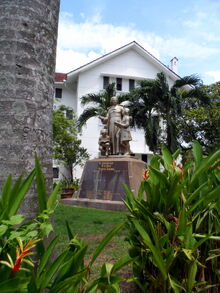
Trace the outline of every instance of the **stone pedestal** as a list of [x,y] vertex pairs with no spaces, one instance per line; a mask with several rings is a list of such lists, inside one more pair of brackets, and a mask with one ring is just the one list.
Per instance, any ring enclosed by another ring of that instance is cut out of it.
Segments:
[[136,196],[140,185],[140,184],[143,179],[143,173],[146,168],[146,163],[140,160],[130,157],[125,157],[123,156],[119,157],[115,157],[111,156],[113,157],[95,159],[87,161],[86,165],[85,165],[81,180],[79,193],[78,194],[78,200],[90,200],[94,202],[94,200],[98,202],[100,201],[109,202],[121,202],[125,197],[125,193],[123,188],[122,183],[126,183]]

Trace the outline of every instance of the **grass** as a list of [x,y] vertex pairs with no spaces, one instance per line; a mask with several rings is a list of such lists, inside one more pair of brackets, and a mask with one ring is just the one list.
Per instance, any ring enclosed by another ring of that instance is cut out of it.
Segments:
[[[93,252],[97,246],[104,237],[112,228],[126,219],[126,213],[124,212],[101,210],[89,208],[68,206],[63,205],[59,205],[55,212],[54,216],[55,224],[55,230],[56,234],[60,235],[60,239],[59,248],[61,250],[68,245],[68,238],[66,226],[64,221],[68,221],[69,224],[74,235],[76,234],[88,244],[88,248],[85,262],[89,262],[90,259]],[[96,263],[94,264],[93,271],[94,276],[98,275],[102,264],[105,262],[115,262],[122,256],[126,253],[128,248],[128,244],[125,240],[125,236],[127,232],[124,226],[115,237],[111,241],[106,247],[97,259]]]

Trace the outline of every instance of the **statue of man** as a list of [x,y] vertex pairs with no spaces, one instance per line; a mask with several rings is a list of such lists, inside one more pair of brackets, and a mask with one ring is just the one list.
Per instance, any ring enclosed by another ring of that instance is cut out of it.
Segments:
[[128,108],[124,108],[124,114],[121,122],[115,122],[115,123],[119,128],[120,126],[120,143],[121,147],[120,148],[121,154],[128,155],[132,154],[130,147],[130,143],[129,143],[132,139],[130,131],[130,126],[131,116],[129,116],[129,110]]
[[111,155],[116,155],[120,154],[120,127],[115,124],[115,122],[117,122],[121,123],[123,117],[124,111],[124,110],[123,106],[119,105],[118,100],[116,96],[111,97],[111,105],[112,105],[108,110],[107,116],[106,117],[100,116],[99,117],[104,124],[106,124],[108,132],[109,138],[110,136]]

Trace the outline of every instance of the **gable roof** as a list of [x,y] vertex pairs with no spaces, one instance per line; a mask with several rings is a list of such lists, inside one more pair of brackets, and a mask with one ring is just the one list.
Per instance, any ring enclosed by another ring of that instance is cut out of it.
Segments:
[[78,68],[67,73],[68,78],[75,77],[81,72],[85,71],[99,64],[125,52],[132,48],[133,49],[145,58],[153,63],[158,67],[159,71],[163,71],[171,77],[171,79],[176,80],[181,78],[181,77],[164,64],[158,59],[145,49],[139,44],[135,41],[133,41],[117,49],[98,58],[86,64],[79,67]]

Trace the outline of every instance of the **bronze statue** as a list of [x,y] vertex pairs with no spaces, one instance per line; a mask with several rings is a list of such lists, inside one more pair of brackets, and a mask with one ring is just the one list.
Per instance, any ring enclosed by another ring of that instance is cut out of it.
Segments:
[[100,116],[99,117],[103,123],[104,125],[105,123],[107,131],[110,141],[110,155],[129,154],[131,154],[129,142],[131,138],[129,127],[130,121],[129,112],[127,108],[125,108],[121,105],[119,105],[117,97],[113,96],[111,99],[111,103],[112,105],[108,110],[107,115],[106,117]]

